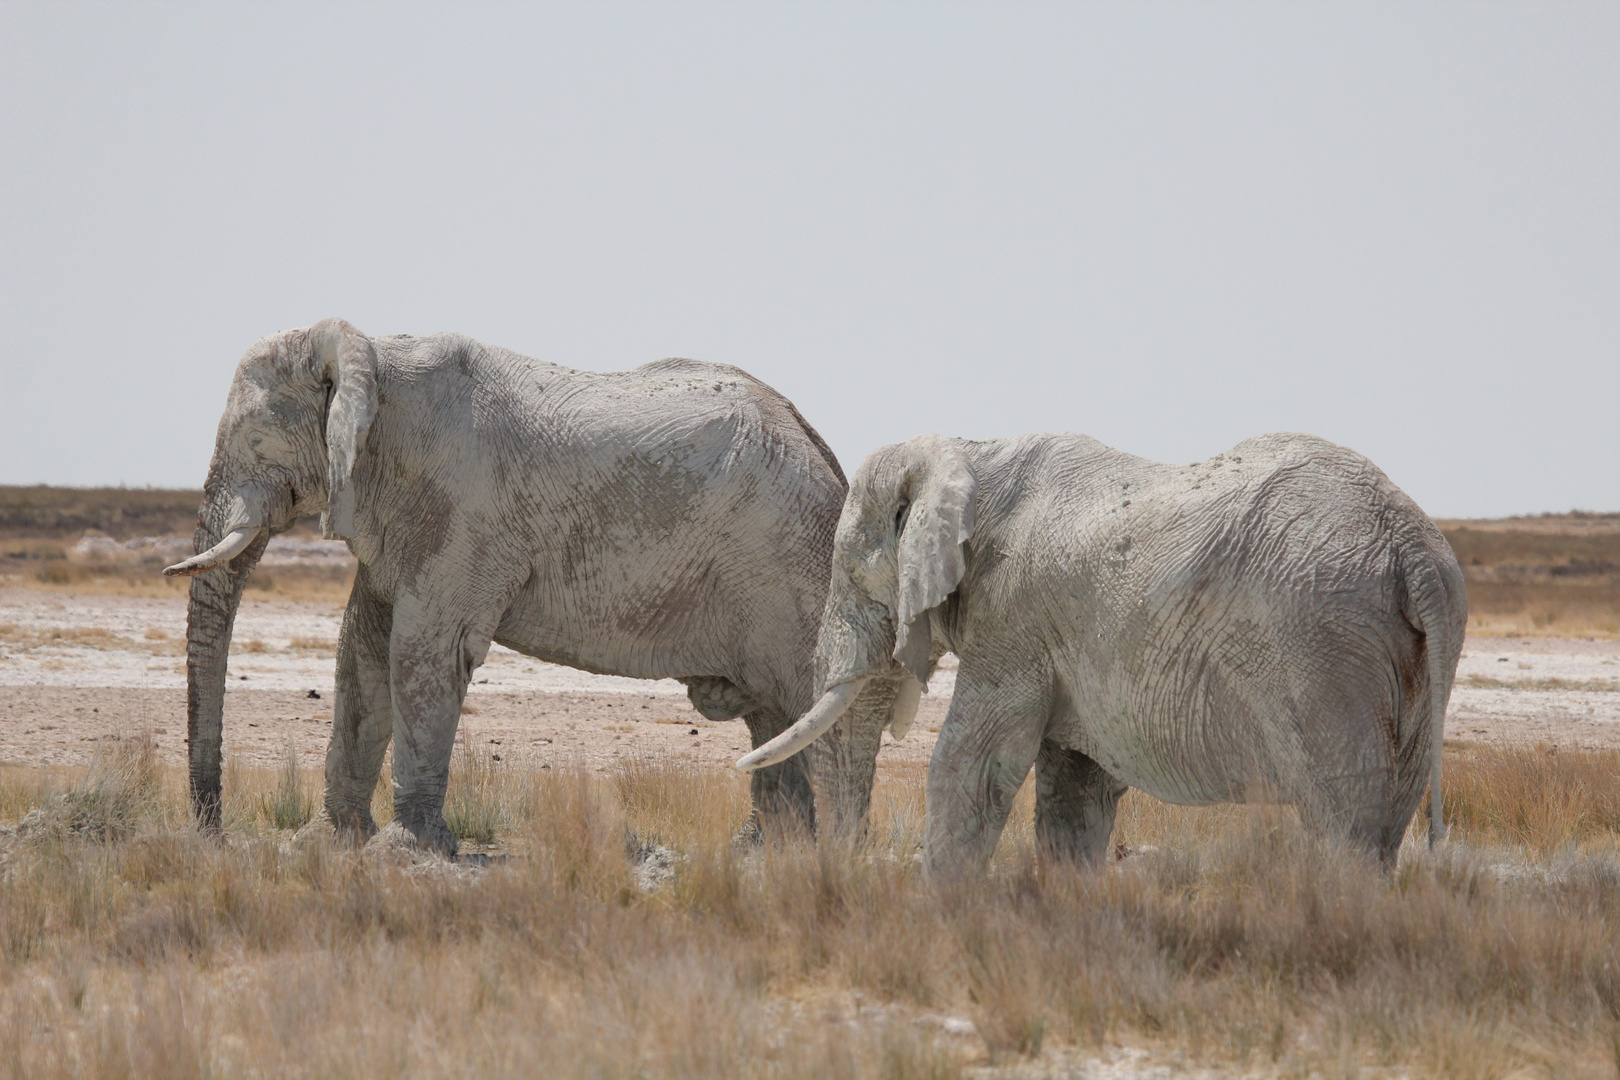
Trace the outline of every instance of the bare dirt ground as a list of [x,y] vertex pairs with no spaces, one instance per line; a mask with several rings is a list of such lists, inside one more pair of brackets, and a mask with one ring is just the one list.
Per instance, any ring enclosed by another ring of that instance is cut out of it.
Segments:
[[[41,765],[87,764],[98,741],[111,735],[149,730],[163,755],[180,764],[185,753],[185,603],[180,599],[80,595],[0,587],[0,762]],[[538,764],[604,769],[623,756],[647,757],[728,766],[749,747],[743,722],[710,723],[693,710],[680,683],[601,676],[536,661],[496,645],[474,677],[461,722],[461,735]],[[342,610],[332,605],[248,598],[242,603],[233,640],[225,713],[225,752],[247,766],[276,766],[291,741],[304,767],[318,768],[325,755],[332,717],[334,651]],[[925,761],[946,708],[954,671],[941,671],[907,740],[884,749],[888,762]]]
[[[123,731],[148,730],[175,763],[183,759],[185,583],[160,576],[159,567],[192,551],[190,527],[201,492],[0,487],[0,762],[83,765],[98,740]],[[1440,522],[1469,580],[1470,632],[1447,727],[1453,741],[1595,749],[1620,747],[1620,514],[1574,513],[1502,520]],[[319,540],[311,519],[272,542],[250,583],[236,628],[225,722],[226,751],[247,766],[279,764],[290,741],[306,768],[321,765],[331,720],[334,644],[354,561],[342,544]],[[747,746],[742,722],[709,723],[689,707],[680,684],[607,678],[543,664],[496,646],[474,680],[462,726],[465,737],[542,764],[580,764],[597,770],[628,754],[727,764]],[[925,763],[948,705],[955,670],[938,672],[908,739],[884,745],[883,764]]]
[[[0,586],[0,762],[40,765],[85,765],[99,741],[111,735],[149,730],[164,756],[183,762],[185,732],[184,599],[102,596]],[[544,765],[581,765],[598,771],[629,755],[725,766],[747,749],[743,722],[710,723],[692,710],[679,683],[600,676],[542,663],[495,645],[474,678],[462,720],[462,733],[502,754]],[[1567,749],[1620,749],[1620,641],[1601,639],[1472,637],[1467,641],[1446,730],[1449,739],[1501,745],[1545,743]],[[304,766],[317,769],[324,757],[331,722],[334,650],[342,610],[334,604],[248,598],[243,602],[234,637],[225,718],[226,753],[248,766],[276,766],[291,743]],[[912,732],[900,743],[886,737],[881,761],[887,766],[926,762],[949,702],[956,671],[948,666],[936,674]]]

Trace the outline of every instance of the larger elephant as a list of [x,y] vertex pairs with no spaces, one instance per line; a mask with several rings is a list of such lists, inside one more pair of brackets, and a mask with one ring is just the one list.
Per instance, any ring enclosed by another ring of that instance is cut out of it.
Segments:
[[[810,663],[827,586],[831,543],[847,483],[832,452],[786,398],[737,368],[672,358],[613,375],[574,371],[452,334],[369,338],[341,319],[265,337],[249,349],[236,371],[219,429],[196,534],[197,555],[165,572],[191,575],[188,640],[188,724],[192,800],[206,826],[219,822],[222,706],[228,646],[243,585],[271,535],[318,511],[327,536],[345,539],[360,563],[339,636],[333,730],[326,768],[325,810],[336,828],[374,833],[369,804],[391,739],[396,819],[423,845],[453,853],[457,842],[441,816],[454,736],[468,680],[494,641],[540,659],[619,676],[681,678],[704,716],[745,719],[755,746],[777,734],[814,700]],[[812,794],[804,765],[789,763],[752,784],[756,809],[812,822]]]
[[960,659],[954,694],[928,773],[925,860],[930,872],[949,877],[983,864],[996,844],[1019,786],[1036,770],[1036,832],[1046,851],[1088,861],[1105,853],[1119,797],[1130,786],[1177,804],[1264,801],[1294,803],[1310,822],[1343,835],[1390,864],[1427,782],[1431,793],[1431,842],[1444,834],[1439,785],[1442,723],[1467,623],[1463,577],[1450,547],[1431,520],[1368,459],[1317,437],[1282,434],[1253,438],[1205,462],[1183,467],[1144,460],[1080,435],[1038,435],[989,442],[922,437],[872,453],[855,475],[838,524],[831,591],[817,646],[821,700],[796,726],[738,763],[745,768],[778,762],[810,743],[831,763],[855,759],[848,746],[875,746],[867,718],[841,716],[841,707],[897,660],[920,687],[947,649]]

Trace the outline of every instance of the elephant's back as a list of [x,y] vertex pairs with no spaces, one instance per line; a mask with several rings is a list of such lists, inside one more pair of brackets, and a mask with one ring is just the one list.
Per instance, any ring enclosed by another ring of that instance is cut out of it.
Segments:
[[[615,557],[639,545],[659,548],[658,556],[702,560],[709,580],[724,581],[760,566],[764,558],[813,561],[812,577],[823,580],[847,484],[832,451],[785,397],[739,368],[683,359],[667,359],[623,372],[596,373],[541,367],[531,369],[537,385],[527,394],[516,379],[523,452],[537,460],[530,479],[537,500],[553,508],[556,518],[579,523],[570,547]],[[613,536],[595,532],[602,521],[614,523]]]
[[[1367,577],[1382,579],[1395,570],[1391,549],[1400,538],[1433,523],[1371,461],[1354,451],[1310,435],[1273,434],[1246,440],[1220,455],[1186,466],[1161,466],[1132,490],[1113,495],[1114,524],[1109,538],[1129,539],[1142,556],[1137,586],[1159,594],[1202,592],[1217,584],[1238,583],[1265,593],[1306,599],[1330,583]],[[1312,588],[1300,575],[1310,575],[1322,588]]]
[[601,376],[605,390],[619,394],[627,401],[644,402],[653,419],[654,439],[660,438],[667,425],[681,426],[679,416],[705,427],[714,420],[731,429],[733,441],[761,453],[760,465],[779,464],[807,474],[823,475],[833,482],[825,487],[840,506],[848,482],[832,449],[786,396],[740,367],[682,358],[665,358],[625,372]]
[[1393,727],[1422,672],[1414,628],[1402,614],[1407,596],[1401,556],[1422,512],[1362,455],[1310,436],[1274,435],[1244,441],[1221,456],[1168,473],[1135,504],[1142,510],[1117,564],[1113,606],[1105,606],[1092,644],[1076,667],[1076,691],[1099,720],[1088,731],[1099,752],[1134,774],[1129,781],[1166,798],[1195,802],[1243,798],[1246,785],[1283,784],[1327,739],[1376,740]]
[[1278,656],[1345,631],[1378,637],[1401,630],[1405,582],[1399,552],[1422,514],[1373,464],[1357,453],[1310,436],[1272,435],[1244,441],[1226,453],[1168,476],[1144,502],[1150,525],[1139,541],[1143,556],[1138,586],[1143,632],[1167,645],[1170,656],[1195,651],[1195,666],[1253,677],[1266,669],[1252,659],[1237,662],[1238,653],[1253,653],[1258,646],[1231,647],[1227,640],[1235,634],[1269,645]]
[[[704,486],[720,487],[763,473],[781,479],[775,494],[790,493],[798,511],[806,500],[838,510],[848,483],[830,447],[784,396],[740,368],[680,358],[665,359],[622,372],[601,373],[568,368],[453,333],[421,337],[402,335],[376,339],[380,365],[385,371],[385,396],[413,415],[426,413],[435,419],[425,427],[466,433],[485,459],[498,463],[505,473],[531,468],[537,478],[566,464],[576,488],[582,474],[595,472],[604,483],[651,469],[669,479],[703,477]],[[441,447],[454,454],[467,437]]]
[[390,461],[390,475],[421,491],[430,486],[455,492],[458,504],[500,524],[547,572],[574,581],[622,580],[626,589],[660,576],[663,562],[715,567],[705,575],[731,603],[741,594],[730,578],[804,562],[800,575],[824,591],[832,538],[847,485],[829,448],[783,396],[740,369],[688,360],[665,360],[623,372],[599,373],[570,369],[456,334],[378,338],[379,410],[372,443]]

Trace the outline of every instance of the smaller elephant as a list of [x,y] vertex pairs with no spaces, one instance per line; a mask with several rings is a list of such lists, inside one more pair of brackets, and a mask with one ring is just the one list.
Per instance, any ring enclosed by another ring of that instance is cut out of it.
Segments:
[[925,436],[878,450],[865,460],[849,488],[835,538],[832,582],[817,645],[818,704],[792,728],[738,762],[741,769],[773,764],[818,740],[835,745],[818,760],[854,762],[837,744],[876,745],[844,711],[865,684],[898,662],[912,677],[912,702],[946,650],[960,658],[955,691],[928,773],[925,863],[931,875],[951,877],[985,864],[1001,834],[1015,793],[1035,768],[1037,837],[1047,854],[1094,862],[1106,853],[1118,801],[1129,786],[1174,803],[1275,802],[1296,804],[1307,822],[1348,838],[1390,865],[1427,782],[1431,795],[1430,843],[1444,836],[1439,780],[1443,721],[1467,622],[1463,575],[1448,544],[1432,521],[1367,458],[1316,437],[1293,434],[1262,435],[1198,465],[1165,465],[1119,452],[1083,435],[1057,434],[978,442]]

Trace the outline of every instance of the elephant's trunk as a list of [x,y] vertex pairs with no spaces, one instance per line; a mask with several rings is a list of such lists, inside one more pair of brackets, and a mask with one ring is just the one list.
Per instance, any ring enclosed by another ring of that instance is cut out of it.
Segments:
[[829,603],[819,632],[816,665],[819,684],[823,689],[862,678],[892,685],[883,698],[885,705],[878,728],[888,727],[895,740],[904,739],[916,715],[926,686],[931,644],[928,618],[926,612],[911,629],[910,640],[900,663],[896,663],[893,617],[886,607],[871,601],[846,585]]
[[[191,803],[200,828],[216,832],[221,826],[221,738],[227,661],[233,626],[246,580],[261,556],[268,539],[268,531],[256,527],[245,546],[230,561],[206,572],[196,572],[190,583],[187,638],[187,713]],[[206,503],[195,537],[195,549],[206,554],[220,545],[227,512],[216,500]]]
[[812,756],[811,774],[816,798],[818,828],[822,837],[844,842],[854,841],[862,834],[868,814],[882,732],[895,710],[895,698],[905,677],[896,670],[869,679],[841,719],[806,751]]
[[886,607],[870,599],[835,568],[832,589],[820,629],[815,665],[818,684],[824,691],[840,686],[861,686],[844,711],[810,747],[820,835],[846,842],[857,839],[865,824],[883,729],[893,722],[896,736],[903,734],[916,712],[916,694],[891,656],[895,644],[892,617]]
[[871,600],[850,585],[835,569],[833,586],[819,630],[815,661],[815,671],[819,691],[823,693],[835,686],[882,673],[890,666],[895,637],[891,614],[886,607]]

